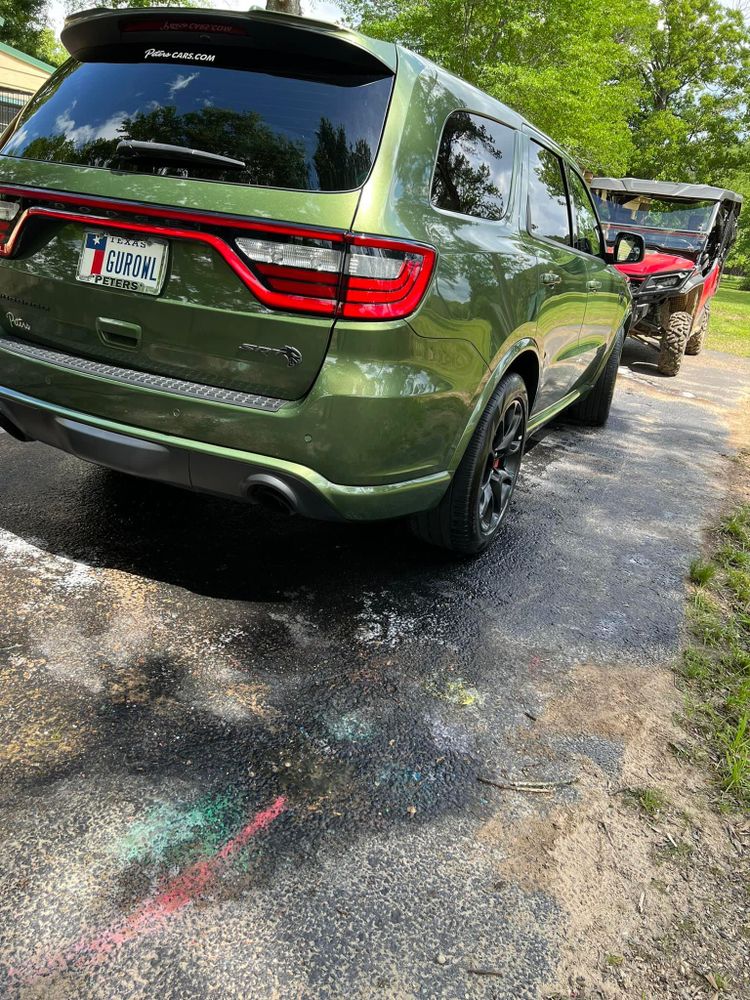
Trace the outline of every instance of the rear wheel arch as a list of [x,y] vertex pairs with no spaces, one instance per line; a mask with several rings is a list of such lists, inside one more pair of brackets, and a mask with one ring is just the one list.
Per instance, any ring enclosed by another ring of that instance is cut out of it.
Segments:
[[539,385],[541,370],[540,362],[535,351],[527,348],[515,357],[503,372],[503,376],[511,371],[519,374],[526,384],[529,404],[529,412],[532,409]]
[[529,414],[538,390],[541,377],[541,364],[537,346],[532,338],[524,338],[513,345],[502,357],[495,366],[483,388],[454,452],[448,468],[452,473],[457,468],[465,453],[474,432],[489,404],[495,390],[503,377],[509,373],[517,373],[523,380],[527,388]]

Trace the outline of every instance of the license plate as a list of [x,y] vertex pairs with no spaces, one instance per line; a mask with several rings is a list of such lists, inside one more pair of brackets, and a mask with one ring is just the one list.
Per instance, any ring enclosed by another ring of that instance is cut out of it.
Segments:
[[144,239],[133,239],[106,233],[89,231],[84,233],[76,278],[81,281],[112,289],[156,295],[160,292],[166,269],[168,244],[162,240]]

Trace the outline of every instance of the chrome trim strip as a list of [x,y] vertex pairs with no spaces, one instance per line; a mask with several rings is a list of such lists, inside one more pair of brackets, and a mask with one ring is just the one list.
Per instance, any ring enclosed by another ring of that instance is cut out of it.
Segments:
[[111,380],[138,387],[206,401],[273,412],[277,411],[288,401],[275,398],[191,382],[102,363],[3,337],[0,340],[0,349],[6,352],[88,375]]

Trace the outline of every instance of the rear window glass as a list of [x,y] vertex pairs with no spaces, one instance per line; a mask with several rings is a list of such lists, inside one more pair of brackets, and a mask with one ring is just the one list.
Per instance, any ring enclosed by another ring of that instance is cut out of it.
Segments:
[[[0,152],[24,158],[136,172],[303,190],[347,190],[359,187],[367,177],[379,144],[392,86],[392,74],[318,73],[309,66],[282,74],[267,64],[248,69],[218,65],[222,55],[214,55],[212,66],[182,62],[144,62],[141,48],[138,61],[128,61],[127,52],[118,51],[111,62],[68,62],[32,100]],[[221,164],[149,147],[149,143],[199,150],[242,163]],[[138,145],[136,151],[117,146],[130,139]],[[246,62],[263,58],[253,53]]]

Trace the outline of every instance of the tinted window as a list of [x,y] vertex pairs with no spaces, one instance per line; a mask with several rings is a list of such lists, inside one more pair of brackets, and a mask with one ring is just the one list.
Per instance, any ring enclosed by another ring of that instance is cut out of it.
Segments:
[[451,114],[446,123],[438,152],[432,192],[432,202],[439,208],[466,215],[492,220],[499,220],[506,214],[513,167],[515,133],[513,129],[482,117],[462,112]]
[[558,156],[533,141],[530,144],[530,169],[529,200],[530,230],[533,235],[558,241],[570,245],[571,239],[566,191],[562,163]]
[[578,249],[597,256],[601,250],[601,240],[598,222],[589,195],[581,178],[573,171],[569,169],[569,177],[576,227],[575,247]]
[[[230,181],[234,183],[314,190],[341,190],[359,187],[367,176],[379,142],[393,79],[389,73],[359,76],[350,72],[325,75],[308,66],[277,72],[264,55],[247,51],[243,68],[219,64],[223,56],[219,53],[211,66],[170,62],[143,62],[126,50],[111,54],[112,62],[68,63],[30,103],[1,153],[28,158],[139,172]],[[127,157],[116,146],[125,139],[188,147],[244,161],[244,169],[163,160],[156,155]]]

